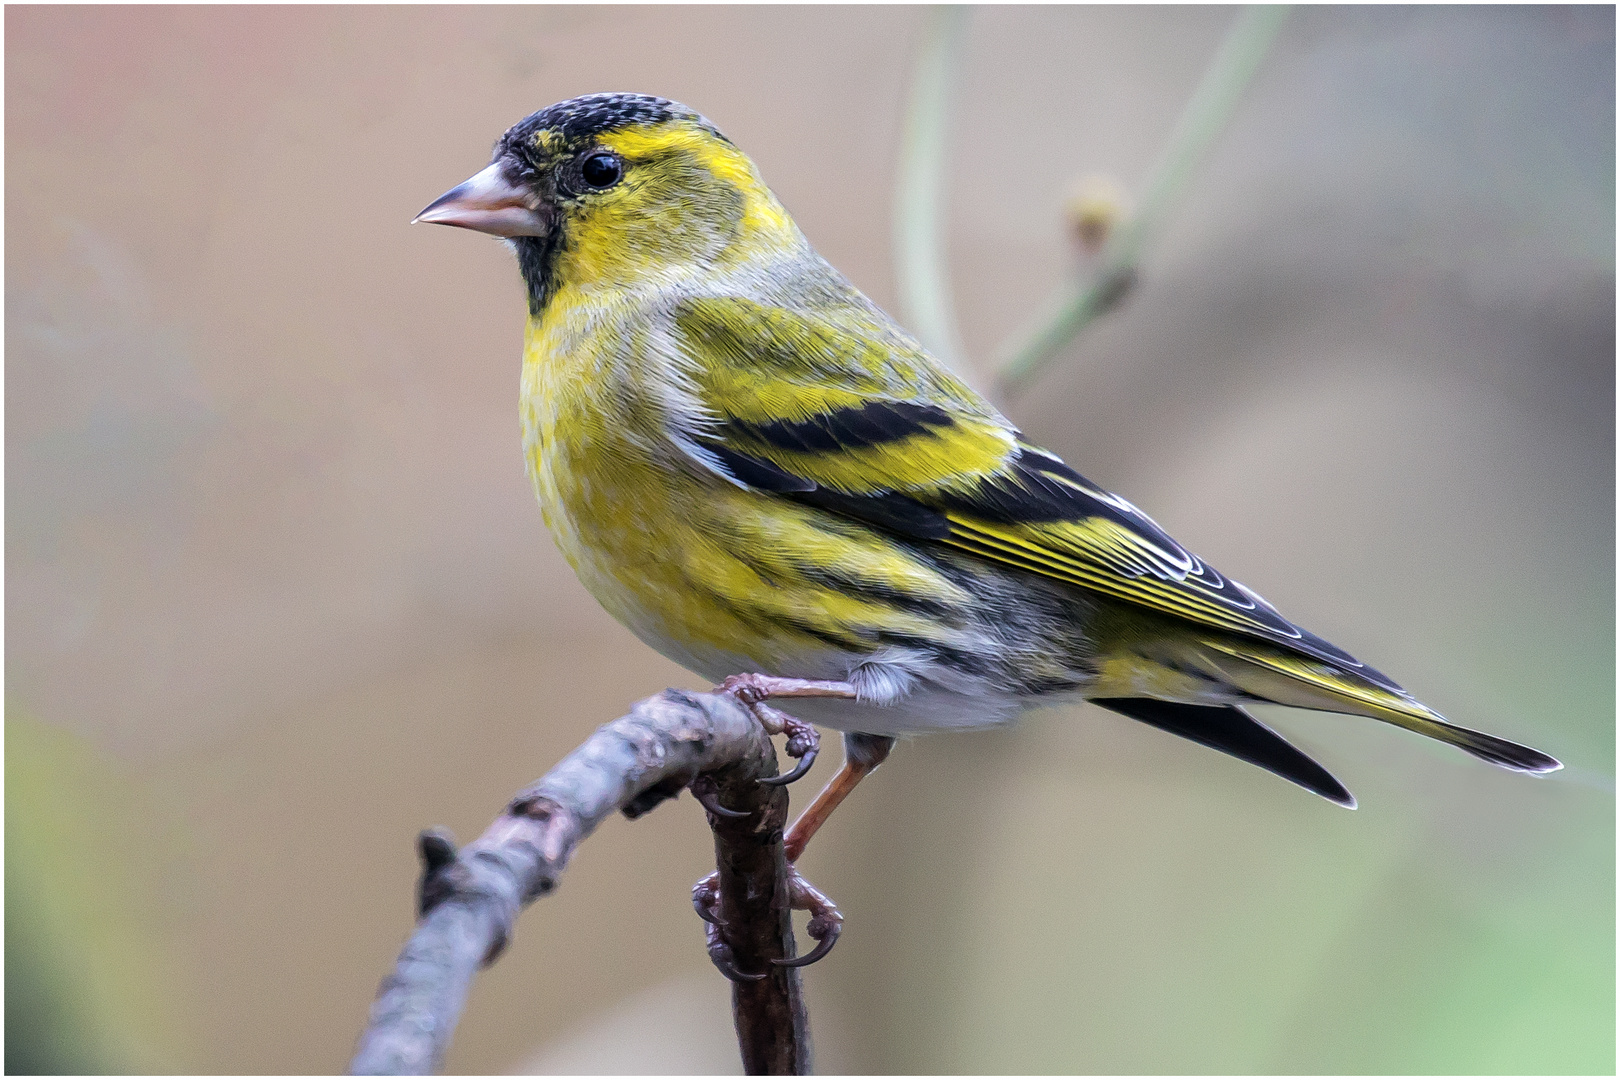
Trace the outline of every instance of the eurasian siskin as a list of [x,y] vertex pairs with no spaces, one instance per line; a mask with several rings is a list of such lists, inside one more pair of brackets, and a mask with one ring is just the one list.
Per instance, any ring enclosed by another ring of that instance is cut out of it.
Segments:
[[[822,818],[901,733],[993,725],[1055,700],[1079,697],[1255,763],[1347,807],[1355,800],[1331,774],[1248,714],[1246,703],[1265,702],[1372,717],[1444,741],[1504,768],[1544,774],[1560,764],[1539,751],[1450,723],[1386,676],[1284,618],[1258,594],[1201,562],[1128,501],[1093,484],[1034,444],[817,255],[742,151],[693,110],[658,97],[599,93],[533,113],[499,139],[491,165],[429,206],[418,219],[505,236],[516,253],[530,303],[521,383],[525,457],[549,528],[584,584],[613,615],[660,652],[710,679],[757,672],[751,695],[839,694],[796,702],[795,713],[847,733],[844,787],[819,801]],[[794,857],[819,817],[789,836]]]

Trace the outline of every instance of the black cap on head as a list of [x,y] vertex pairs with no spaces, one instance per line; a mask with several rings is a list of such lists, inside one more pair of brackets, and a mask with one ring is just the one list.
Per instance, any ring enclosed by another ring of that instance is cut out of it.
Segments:
[[511,147],[524,145],[540,130],[554,131],[570,142],[587,139],[611,130],[634,124],[655,124],[678,119],[693,120],[719,137],[725,138],[710,122],[693,110],[677,102],[655,96],[623,93],[601,93],[583,96],[557,103],[530,115],[507,131],[497,145],[497,153]]

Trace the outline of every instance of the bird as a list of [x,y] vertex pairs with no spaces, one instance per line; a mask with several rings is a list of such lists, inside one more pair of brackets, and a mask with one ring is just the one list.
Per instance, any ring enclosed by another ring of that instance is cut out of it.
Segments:
[[[1377,670],[1291,621],[1254,591],[1201,560],[1130,502],[1092,482],[1030,439],[817,254],[749,156],[700,113],[660,96],[605,92],[566,100],[531,114],[502,134],[486,167],[430,204],[415,219],[499,236],[514,250],[529,304],[520,384],[524,456],[548,529],[580,580],[607,611],[658,652],[737,695],[802,758],[795,779],[813,758],[813,724],[843,732],[845,764],[785,837],[791,862],[840,801],[887,756],[897,736],[1000,725],[1035,707],[1081,699],[1257,765],[1341,806],[1356,800],[1336,777],[1250,713],[1259,702],[1368,717],[1450,744],[1497,766],[1537,775],[1562,767],[1551,755],[1452,723]],[[791,715],[767,702],[792,701]]]

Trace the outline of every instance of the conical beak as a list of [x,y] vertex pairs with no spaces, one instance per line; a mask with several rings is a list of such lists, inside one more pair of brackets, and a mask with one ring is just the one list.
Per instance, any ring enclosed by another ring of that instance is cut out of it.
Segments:
[[531,191],[510,182],[498,160],[468,180],[447,192],[425,208],[413,221],[455,226],[502,237],[543,236],[548,232],[547,221],[540,211],[539,200]]

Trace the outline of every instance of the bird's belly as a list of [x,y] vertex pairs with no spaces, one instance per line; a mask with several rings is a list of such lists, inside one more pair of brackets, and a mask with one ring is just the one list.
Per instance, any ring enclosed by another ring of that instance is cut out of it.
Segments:
[[546,455],[536,474],[536,489],[549,530],[582,583],[606,610],[648,644],[677,662],[705,674],[759,653],[761,642],[742,631],[736,616],[706,578],[720,579],[737,571],[693,535],[688,521],[672,514],[670,493],[654,480],[621,468],[607,475],[579,471],[577,466],[561,469]]
[[969,598],[947,580],[879,535],[860,528],[829,528],[817,511],[654,461],[638,461],[630,446],[583,445],[564,436],[532,448],[535,485],[551,533],[584,585],[611,614],[659,652],[711,679],[746,670],[805,678],[845,678],[853,668],[896,641],[931,641],[941,633],[938,614]]

